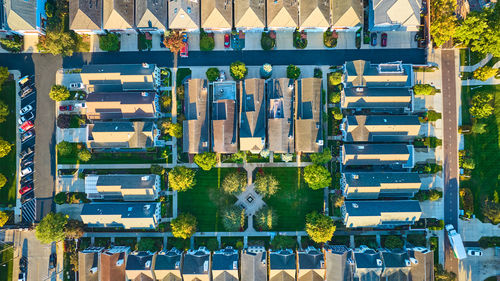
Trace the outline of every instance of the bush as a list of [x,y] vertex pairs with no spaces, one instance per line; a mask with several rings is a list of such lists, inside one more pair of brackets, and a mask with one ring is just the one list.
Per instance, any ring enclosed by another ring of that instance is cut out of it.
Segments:
[[484,249],[488,248],[499,247],[500,247],[500,237],[498,236],[484,236],[480,238],[479,243],[480,247]]
[[143,237],[138,243],[137,246],[137,250],[140,251],[146,251],[155,252],[162,249],[160,248],[162,247],[158,247],[156,244],[155,240],[151,238],[147,238]]
[[273,250],[286,249],[295,249],[297,242],[296,238],[294,237],[286,236],[276,235],[271,242],[271,246]]
[[300,77],[301,72],[300,68],[294,65],[290,64],[287,68],[287,78],[296,80],[297,79]]
[[151,174],[153,174],[160,175],[160,176],[165,174],[165,168],[163,168],[163,167],[159,165],[153,164],[152,166],[151,164],[150,170]]
[[212,82],[216,81],[219,77],[220,76],[220,72],[218,68],[212,67],[213,68],[209,68],[206,72],[207,79],[211,82]]
[[248,73],[248,70],[246,66],[243,62],[237,61],[230,64],[230,74],[233,78],[235,80],[241,80],[245,78]]
[[314,77],[317,78],[322,78],[323,76],[322,70],[319,68],[315,68],[314,71]]
[[222,215],[222,223],[226,231],[234,232],[243,229],[245,222],[245,211],[241,207],[234,205],[225,210]]
[[[303,49],[307,47],[307,41],[306,37],[308,36],[304,36],[304,38],[302,38],[302,32],[298,30],[295,30],[293,36],[293,44],[295,48],[299,49]],[[304,34],[305,35],[305,31]]]
[[310,158],[313,163],[318,165],[322,165],[327,163],[332,159],[332,155],[330,149],[328,148],[324,148],[322,153],[315,153],[310,155]]
[[1,173],[0,174],[0,188],[4,187],[5,186],[7,182],[7,178]]
[[200,50],[203,51],[209,51],[213,50],[215,45],[214,38],[210,36],[208,36],[208,34],[202,31],[200,35]]
[[57,119],[57,126],[62,129],[66,129],[70,127],[71,115],[67,114],[60,114]]
[[342,80],[342,73],[340,72],[333,72],[328,75],[328,82],[329,86],[336,86],[340,84],[341,84]]
[[247,182],[247,178],[245,174],[238,171],[236,171],[225,176],[222,183],[222,190],[226,193],[236,195],[242,192],[246,189]]
[[104,35],[100,35],[99,38],[99,48],[104,51],[119,51],[120,49],[120,38],[117,34],[108,32]]
[[384,246],[385,248],[394,249],[399,249],[403,248],[404,243],[400,236],[391,235],[386,237],[385,238],[384,242]]
[[432,86],[428,84],[416,84],[413,88],[415,95],[435,95],[436,91],[435,87]]
[[66,100],[70,97],[70,93],[68,89],[65,86],[61,85],[53,85],[49,94],[50,98],[55,101],[61,101]]
[[91,152],[87,149],[82,149],[82,150],[78,152],[78,157],[81,161],[86,162],[90,160],[92,156]]
[[10,142],[3,140],[0,136],[0,158],[2,158],[8,155],[10,152],[12,148],[13,144],[9,143]]
[[343,119],[343,115],[340,109],[341,108],[335,107],[332,108],[332,113],[335,120],[341,120]]
[[485,66],[477,68],[473,73],[473,78],[478,80],[485,81],[493,77],[497,74],[498,70],[486,65]]
[[261,41],[261,46],[263,50],[272,50],[275,46],[275,39],[271,38],[269,34],[266,32],[262,32]]
[[75,146],[73,144],[66,141],[61,141],[63,142],[58,143],[56,147],[58,152],[61,156],[66,156],[70,155],[74,153]]
[[12,39],[8,39],[4,38],[0,39],[0,44],[2,48],[10,52],[14,53],[18,53],[22,51],[23,47],[23,43],[24,41],[22,36],[16,34],[14,35],[13,35]]
[[54,202],[59,205],[67,203],[68,199],[68,194],[65,192],[58,192],[54,197]]
[[494,109],[491,103],[493,99],[493,94],[489,93],[485,93],[481,92],[473,96],[471,103],[471,107],[469,109],[470,114],[474,117],[480,119],[486,118],[493,114]]
[[206,152],[204,153],[195,155],[193,160],[199,167],[206,171],[208,171],[212,169],[217,163],[217,157],[215,153],[211,152]]
[[493,200],[485,200],[483,205],[482,208],[482,213],[485,218],[490,222],[495,225],[499,223],[500,223],[500,203],[496,202]]
[[335,104],[340,102],[341,100],[341,93],[339,92],[335,92],[333,91],[329,93],[329,95],[328,99],[330,103]]
[[323,33],[323,40],[324,46],[328,48],[332,48],[336,47],[337,43],[338,35],[335,30],[331,31],[330,28]]
[[268,231],[269,230],[273,229],[273,227],[277,225],[278,217],[276,212],[271,208],[267,206],[263,206],[255,215],[254,220],[256,227],[260,230]]
[[429,226],[428,225],[428,230],[443,230],[444,228],[444,221],[442,220],[438,220],[436,224]]
[[257,173],[255,182],[254,183],[255,189],[261,196],[265,197],[269,197],[275,194],[279,189],[279,183],[277,179],[272,175],[271,174]]
[[419,200],[417,201],[421,202],[429,200],[434,201],[440,200],[438,199],[442,197],[442,192],[435,189],[432,189],[428,190],[421,190],[417,192],[414,196],[414,199]]
[[428,110],[426,113],[426,118],[428,122],[433,122],[438,120],[442,118],[442,117],[441,113],[439,113],[433,110]]

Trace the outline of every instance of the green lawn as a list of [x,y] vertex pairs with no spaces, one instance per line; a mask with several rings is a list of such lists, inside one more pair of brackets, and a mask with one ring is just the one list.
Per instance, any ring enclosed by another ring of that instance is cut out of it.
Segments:
[[278,168],[263,168],[264,173],[269,173],[274,175],[280,183],[280,190],[273,196],[264,201],[278,213],[278,223],[274,230],[278,231],[287,230],[303,230],[305,226],[305,215],[313,211],[321,211],[323,207],[323,190],[312,190],[306,185],[303,179],[300,168]]
[[474,200],[474,207],[475,213],[478,218],[482,219],[481,207],[486,197],[492,199],[494,190],[500,190],[500,178],[498,170],[498,159],[500,159],[500,138],[499,134],[500,122],[500,85],[493,86],[473,87],[473,91],[468,87],[462,87],[462,123],[465,125],[472,124],[468,110],[469,103],[474,93],[481,91],[495,92],[495,111],[494,115],[480,121],[485,123],[487,132],[483,134],[471,134],[465,135],[465,150],[472,156],[476,164],[476,168],[472,171],[470,180],[462,181],[461,187],[470,188],[473,194]]
[[470,51],[470,53],[468,49],[459,49],[460,53],[460,65],[462,66],[466,66],[473,65],[481,61],[485,56],[485,55],[475,52]]
[[11,204],[15,204],[16,194],[16,137],[17,123],[15,110],[16,108],[16,102],[15,81],[7,81],[2,86],[0,93],[0,99],[4,101],[9,107],[10,113],[7,117],[5,122],[0,123],[0,137],[13,144],[11,151],[8,155],[0,159],[0,172],[6,176],[7,182],[5,186],[0,189],[0,205],[6,206]]
[[4,246],[0,246],[1,247],[0,260],[2,264],[2,265],[5,264],[5,266],[0,266],[0,280],[10,281],[12,280],[13,270],[13,248],[10,246],[12,245],[4,244]]
[[167,163],[167,159],[161,158],[161,154],[160,150],[156,151],[149,152],[145,151],[129,152],[94,152],[91,159],[86,162],[79,161],[77,154],[77,145],[78,144],[74,143],[74,153],[67,155],[63,156],[58,153],[58,164],[125,164],[136,164],[159,163]]
[[198,219],[198,231],[224,231],[220,217],[221,210],[228,206],[233,205],[236,201],[236,197],[227,195],[221,191],[221,183],[225,175],[237,169],[231,168],[214,168],[209,171],[204,171],[200,169],[196,169],[196,186],[192,189],[185,192],[178,192],[178,209],[179,213],[187,212],[192,214]]

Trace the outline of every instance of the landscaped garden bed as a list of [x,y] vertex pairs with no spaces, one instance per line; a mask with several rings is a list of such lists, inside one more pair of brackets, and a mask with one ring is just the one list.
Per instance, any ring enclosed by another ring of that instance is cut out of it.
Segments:
[[16,94],[15,90],[16,88],[14,80],[7,80],[2,86],[0,92],[0,100],[4,102],[8,107],[10,113],[6,117],[6,121],[0,124],[0,138],[12,144],[10,153],[0,159],[0,173],[4,175],[7,179],[7,183],[0,190],[0,205],[5,207],[15,204],[16,196],[16,139],[17,123],[15,111],[16,107]]
[[131,251],[133,251],[136,249],[137,243],[137,238],[133,237],[116,237],[115,240],[114,245],[119,246],[126,246],[130,247]]
[[356,235],[354,238],[356,247],[360,247],[362,245],[369,246],[367,247],[374,248],[378,248],[378,245],[376,240],[376,236],[372,235]]
[[298,49],[305,49],[307,46],[307,33],[304,31],[299,31],[298,29],[294,31],[293,36],[293,46]]
[[186,250],[190,248],[190,239],[183,239],[179,238],[169,237],[167,241],[167,249],[169,250],[173,247],[180,250]]
[[337,42],[338,36],[337,32],[334,29],[333,31],[329,29],[323,33],[323,42],[325,47],[329,48],[333,48],[337,46]]
[[0,39],[0,46],[5,50],[14,53],[18,53],[22,51],[23,50],[23,46],[24,40],[23,36],[16,34],[12,34],[14,35],[8,35],[4,38]]
[[270,239],[268,236],[256,237],[249,236],[248,239],[247,244],[248,242],[248,246],[262,246],[268,249],[270,244]]
[[344,245],[348,247],[350,246],[350,237],[348,236],[340,236],[334,235],[330,243],[330,244],[335,245]]
[[417,234],[408,234],[407,237],[407,242],[413,244],[411,245],[425,247],[427,246],[427,243],[426,238],[424,233],[421,233]]
[[270,31],[266,32],[262,32],[261,41],[261,46],[263,50],[271,50],[275,48],[276,42],[276,33],[273,31]]
[[195,248],[201,247],[205,247],[211,251],[215,251],[219,249],[219,245],[216,237],[195,237]]
[[230,246],[234,248],[235,249],[241,250],[243,247],[243,237],[222,237],[221,240],[221,248],[226,248],[224,247]]
[[151,50],[152,46],[152,37],[151,33],[147,32],[143,33],[144,32],[140,32],[138,35],[138,48],[140,51],[143,50]]

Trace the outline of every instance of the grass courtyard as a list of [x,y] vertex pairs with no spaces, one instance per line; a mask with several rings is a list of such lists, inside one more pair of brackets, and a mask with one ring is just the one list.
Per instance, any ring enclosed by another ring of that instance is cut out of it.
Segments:
[[493,198],[493,194],[495,190],[500,190],[500,175],[498,167],[498,159],[500,159],[500,138],[499,134],[500,126],[500,85],[492,85],[494,86],[471,87],[462,87],[462,124],[471,126],[472,122],[468,109],[473,95],[479,92],[494,92],[494,97],[495,109],[494,114],[485,119],[479,121],[486,124],[486,133],[480,134],[469,134],[465,135],[465,149],[472,157],[475,161],[476,165],[475,169],[471,172],[471,179],[461,182],[461,187],[466,187],[471,189],[474,199],[474,208],[476,216],[482,219],[481,207],[486,197]]
[[15,110],[16,108],[16,102],[15,81],[11,80],[4,83],[0,92],[0,99],[4,101],[8,105],[10,113],[6,118],[6,122],[0,123],[0,137],[12,144],[11,152],[6,156],[0,159],[0,171],[7,179],[6,185],[0,189],[0,205],[7,206],[11,204],[15,204],[16,194],[16,137],[17,123]]

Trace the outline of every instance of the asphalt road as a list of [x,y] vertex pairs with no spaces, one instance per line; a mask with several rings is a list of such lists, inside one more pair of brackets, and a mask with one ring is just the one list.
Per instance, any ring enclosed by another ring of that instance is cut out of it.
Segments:
[[[444,218],[445,224],[452,224],[458,232],[458,215],[459,211],[458,192],[458,124],[457,103],[455,61],[455,50],[442,50],[441,55],[443,109],[443,129],[444,161],[443,171],[444,181]],[[455,272],[458,275],[458,261],[455,257],[446,234],[445,235],[445,268],[449,271]]]

